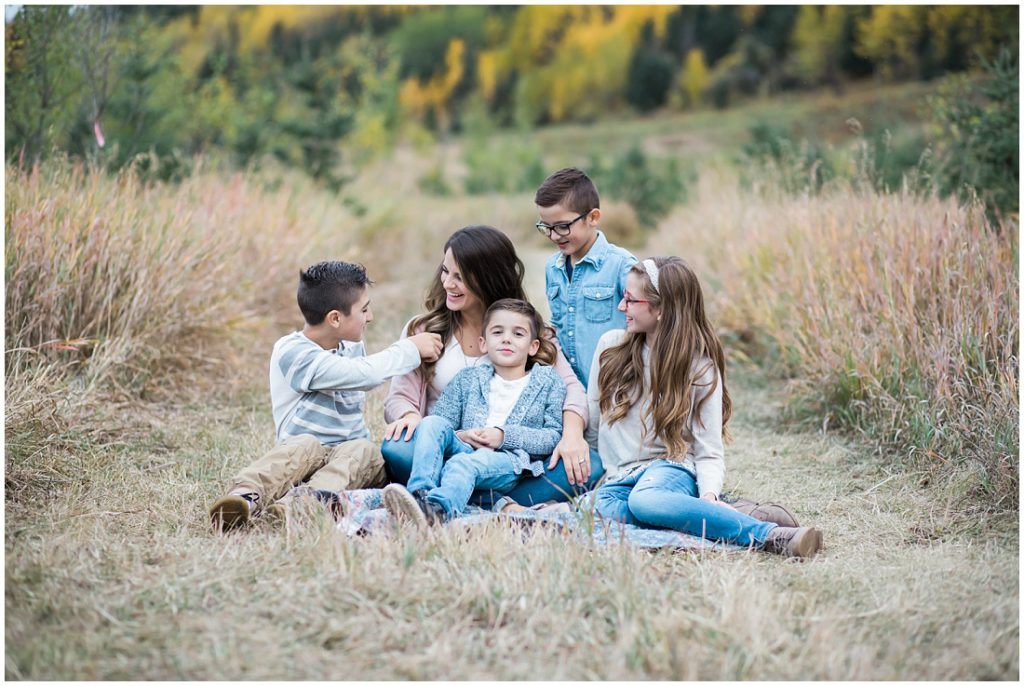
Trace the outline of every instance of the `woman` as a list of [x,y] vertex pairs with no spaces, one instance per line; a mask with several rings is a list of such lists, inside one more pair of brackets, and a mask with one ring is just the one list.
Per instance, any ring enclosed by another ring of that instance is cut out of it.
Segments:
[[[522,286],[524,267],[508,237],[491,226],[468,226],[455,232],[444,245],[443,259],[430,286],[425,303],[425,313],[413,318],[405,327],[404,335],[425,331],[441,335],[444,348],[439,360],[392,380],[385,406],[386,427],[382,449],[390,479],[404,484],[408,480],[412,462],[413,436],[422,418],[429,413],[444,388],[460,370],[482,363],[484,357],[479,348],[484,315],[492,303],[505,298],[527,300]],[[526,506],[552,501],[562,501],[592,487],[605,472],[597,453],[589,449],[583,436],[588,414],[585,390],[559,349],[554,367],[566,386],[566,399],[563,408],[563,433],[543,476],[525,479],[505,496],[509,501]],[[473,501],[484,506],[493,505],[493,496],[479,491]],[[557,346],[555,336],[547,336]]]
[[588,397],[592,422],[588,438],[595,439],[608,471],[608,480],[593,494],[596,513],[601,517],[639,526],[665,528],[794,557],[813,557],[822,547],[822,532],[812,527],[785,526],[752,518],[723,503],[720,499],[725,472],[723,445],[732,406],[727,388],[723,347],[705,315],[702,291],[696,275],[677,257],[656,257],[635,264],[627,275],[625,294],[618,308],[626,314],[626,330],[609,331],[601,337],[593,360]]

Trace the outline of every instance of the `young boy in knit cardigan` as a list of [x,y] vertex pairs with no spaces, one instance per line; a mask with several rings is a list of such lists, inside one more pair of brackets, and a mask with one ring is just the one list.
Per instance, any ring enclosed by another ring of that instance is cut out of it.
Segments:
[[423,525],[443,522],[461,514],[475,488],[507,494],[524,476],[544,474],[544,461],[560,440],[565,385],[550,365],[556,354],[554,346],[540,335],[545,324],[534,308],[526,301],[506,299],[495,302],[485,314],[480,345],[489,363],[460,370],[441,394],[432,412],[417,426],[411,474],[407,488],[395,483],[384,488],[384,506],[398,519]]

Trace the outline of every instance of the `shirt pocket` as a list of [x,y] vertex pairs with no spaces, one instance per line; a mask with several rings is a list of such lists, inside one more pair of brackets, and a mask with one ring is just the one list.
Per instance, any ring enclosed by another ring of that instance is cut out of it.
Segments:
[[600,323],[609,321],[612,317],[615,308],[614,295],[614,288],[610,286],[598,286],[583,288],[584,304],[584,314],[588,322]]
[[566,306],[561,297],[561,291],[560,286],[556,285],[547,288],[547,297],[551,313],[551,324],[556,330],[561,331],[564,320]]

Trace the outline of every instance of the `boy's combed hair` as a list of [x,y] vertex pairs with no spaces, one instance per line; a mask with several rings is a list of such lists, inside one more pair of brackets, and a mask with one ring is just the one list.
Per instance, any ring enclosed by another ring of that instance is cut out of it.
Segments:
[[541,185],[535,195],[535,204],[545,208],[560,204],[571,211],[581,214],[600,207],[599,195],[596,187],[592,180],[582,171],[574,167],[568,167],[555,172],[548,177]]
[[[699,421],[701,409],[718,383],[722,384],[723,439],[730,438],[726,427],[731,416],[732,405],[726,382],[724,350],[705,313],[703,296],[699,281],[694,272],[678,257],[653,257],[658,269],[659,290],[655,289],[641,262],[634,264],[630,270],[644,281],[642,298],[649,301],[651,307],[660,308],[661,318],[650,352],[650,388],[645,387],[643,347],[647,339],[646,334],[627,333],[621,343],[602,352],[598,380],[600,413],[611,424],[625,417],[633,405],[645,396],[653,399],[645,409],[641,424],[646,429],[651,419],[655,435],[663,442],[672,458],[683,459],[686,449],[683,433],[689,415]],[[691,408],[693,388],[696,380],[708,372],[709,366],[715,367],[714,381],[703,392],[695,407]],[[709,365],[695,369],[698,360],[704,356],[710,359]]]
[[362,265],[338,261],[322,261],[301,270],[297,295],[298,306],[306,322],[310,325],[319,325],[330,311],[337,310],[346,316],[350,315],[352,306],[363,290],[373,284]]
[[557,356],[557,350],[550,339],[554,337],[554,330],[546,324],[535,308],[527,301],[519,299],[505,298],[494,302],[487,310],[484,317],[482,332],[486,335],[487,326],[493,314],[499,311],[506,311],[520,314],[527,318],[530,324],[531,338],[541,341],[537,354],[528,357],[527,370],[537,363],[548,365],[553,365]]

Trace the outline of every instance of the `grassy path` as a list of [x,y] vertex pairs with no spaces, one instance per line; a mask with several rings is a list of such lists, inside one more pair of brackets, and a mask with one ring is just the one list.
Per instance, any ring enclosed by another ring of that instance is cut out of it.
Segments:
[[[1017,679],[1019,672],[1019,548],[1016,526],[979,521],[968,532],[952,527],[950,513],[964,504],[935,502],[918,475],[886,470],[886,460],[837,436],[780,430],[781,387],[743,369],[733,369],[735,441],[727,448],[729,490],[787,503],[801,519],[825,530],[826,553],[808,564],[757,553],[650,553],[622,547],[592,548],[549,531],[521,532],[493,525],[469,532],[439,529],[417,539],[387,536],[348,540],[316,521],[292,537],[263,523],[242,534],[218,538],[209,532],[205,510],[229,475],[270,445],[272,422],[263,384],[262,356],[243,379],[216,398],[200,397],[136,409],[108,408],[107,433],[70,433],[36,451],[7,460],[5,540],[6,675],[7,679]],[[543,302],[539,248],[526,250],[531,297]],[[371,349],[383,344],[397,322],[383,318],[376,323]],[[371,431],[380,435],[381,391],[370,396]],[[417,295],[381,287],[381,305]]]

